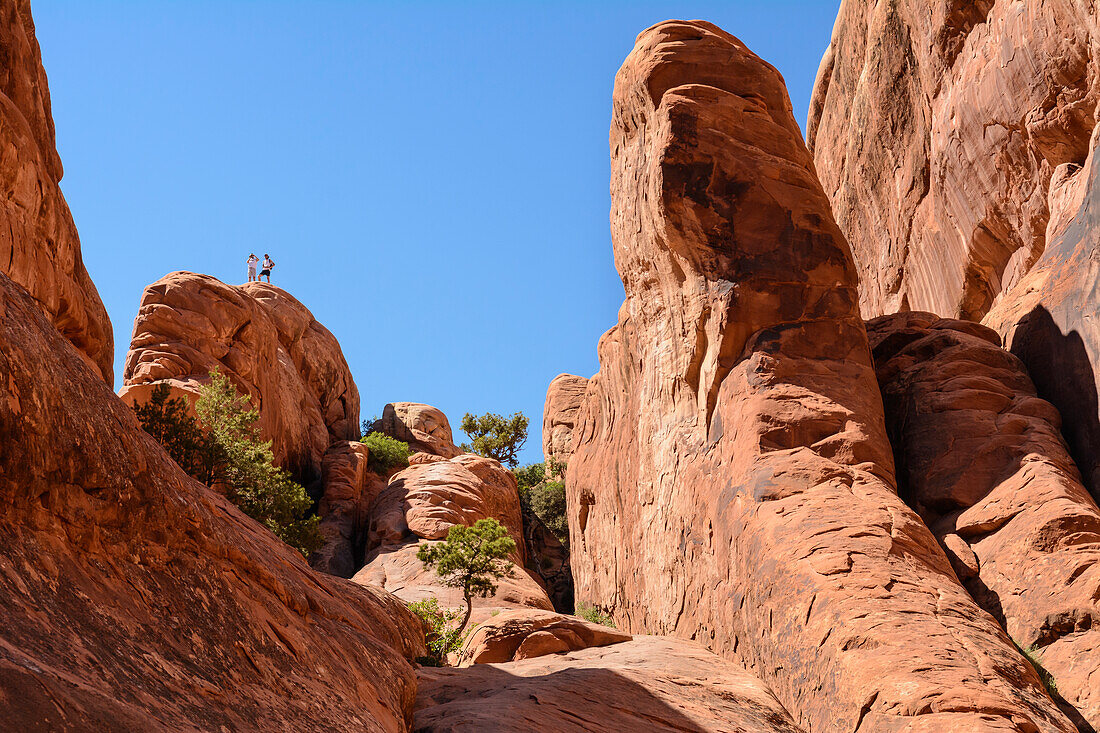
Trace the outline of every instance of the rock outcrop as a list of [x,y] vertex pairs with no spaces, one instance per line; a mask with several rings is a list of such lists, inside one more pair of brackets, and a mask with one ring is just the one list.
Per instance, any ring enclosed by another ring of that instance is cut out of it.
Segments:
[[460,666],[517,661],[549,654],[568,652],[630,641],[633,636],[612,628],[588,622],[573,616],[529,609],[501,612],[479,625],[466,640],[459,655]]
[[580,411],[567,478],[576,597],[609,608],[621,629],[694,638],[756,671],[800,726],[816,730],[1073,730],[1073,726],[1046,694],[1037,674],[991,617],[964,590],[933,535],[896,495],[891,452],[856,291],[856,270],[794,120],[781,77],[735,38],[706,22],[666,22],[643,32],[616,78],[611,136],[613,244],[626,295],[617,324],[599,343],[600,371],[590,382]]
[[1094,316],[1100,284],[1100,267],[1095,258],[1096,244],[1100,237],[1100,161],[1096,160],[1100,134],[1099,126],[1092,137],[1089,155],[1084,166],[1071,173],[1066,167],[1051,190],[1052,213],[1047,246],[1038,262],[1010,292],[1003,294],[983,322],[999,332],[1007,348],[1024,362],[1040,396],[1054,404],[1063,416],[1062,432],[1094,498],[1100,499],[1100,406],[1097,395],[1100,390],[1100,329]]
[[372,429],[407,443],[413,453],[421,452],[446,458],[452,458],[462,454],[461,450],[455,446],[449,421],[440,409],[420,403],[398,402],[385,405],[382,417],[374,425]]
[[881,317],[868,324],[902,495],[938,537],[958,575],[978,603],[999,620],[1019,647],[1029,650],[1051,676],[1071,718],[1079,715],[1095,728],[1100,728],[1100,510],[1087,492],[1060,436],[1058,412],[1038,397],[1020,361],[1002,349],[996,332],[974,323],[942,319],[931,314],[914,312]]
[[588,383],[587,378],[566,374],[562,374],[552,380],[548,388],[544,407],[542,437],[543,453],[548,472],[553,464],[566,466],[572,454],[572,436],[577,417]]
[[873,0],[844,0],[817,78],[811,102],[807,139],[839,226],[849,239],[860,277],[862,310],[867,317],[909,308],[980,321],[999,294],[1010,289],[1031,269],[1049,243],[1051,183],[1084,162],[1100,99],[1100,26],[1095,3],[1079,0],[911,0],[884,3]]
[[56,147],[48,83],[41,61],[29,0],[9,0],[0,4],[0,139],[3,148],[0,154],[0,270],[29,292],[57,328],[95,368],[108,385],[113,385],[113,335],[109,317],[82,261],[79,237],[59,184],[64,171]]
[[313,568],[348,579],[362,566],[371,508],[376,498],[386,488],[386,479],[369,469],[369,447],[357,441],[339,441],[332,444],[323,457],[321,483],[324,492],[318,504],[319,526],[324,542],[323,547],[310,559]]
[[347,730],[400,731],[407,727],[415,694],[415,676],[407,659],[424,654],[423,630],[400,601],[386,593],[313,573],[296,553],[217,494],[186,476],[140,427],[134,416],[17,284],[0,273],[0,485],[0,703],[6,728],[26,730]]
[[472,620],[475,624],[485,619],[495,610],[524,607],[554,610],[546,592],[534,577],[524,569],[526,557],[517,485],[514,475],[495,460],[471,454],[463,454],[451,459],[421,453],[413,456],[409,467],[394,475],[371,505],[365,566],[355,574],[353,581],[385,588],[406,601],[415,601],[435,597],[443,607],[464,608],[461,590],[444,586],[434,570],[426,569],[416,555],[421,543],[444,540],[450,528],[456,525],[470,526],[480,519],[495,518],[506,528],[516,544],[512,575],[499,581],[497,593],[488,599],[475,599]]
[[135,325],[120,395],[127,404],[144,403],[156,384],[167,383],[176,394],[195,401],[199,388],[216,368],[231,379],[240,393],[248,395],[261,416],[258,423],[265,438],[271,440],[277,464],[289,470],[301,483],[309,484],[320,476],[324,455],[333,442],[359,438],[359,394],[336,338],[313,317],[309,310],[285,291],[265,283],[255,282],[240,286],[227,285],[210,276],[178,271],[145,288]]
[[798,733],[802,731],[760,679],[693,643],[658,637],[638,637],[628,642],[502,664],[481,664],[465,669],[418,669],[420,685],[414,727],[417,732],[550,731],[557,733],[620,733],[627,731],[736,731],[746,733]]

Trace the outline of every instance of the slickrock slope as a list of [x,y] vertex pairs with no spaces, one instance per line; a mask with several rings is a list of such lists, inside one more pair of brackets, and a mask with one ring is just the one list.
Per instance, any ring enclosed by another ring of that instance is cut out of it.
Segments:
[[657,637],[638,637],[632,641],[563,654],[555,654],[503,664],[480,664],[466,669],[418,669],[420,687],[413,729],[419,733],[502,731],[553,731],[557,733],[622,733],[626,731],[682,732],[733,731],[740,733],[797,733],[801,730],[760,679],[692,643]]
[[83,263],[79,238],[66,202],[58,185],[64,172],[56,148],[49,92],[28,0],[8,0],[0,4],[0,182],[0,270],[26,289],[65,337],[86,357],[109,386],[113,383],[113,335],[108,315]]
[[910,308],[980,321],[998,294],[1012,287],[1042,253],[1048,239],[1048,189],[1060,166],[1084,163],[1100,97],[1100,29],[1095,1],[1087,0],[844,0],[817,78],[811,102],[807,138],[836,219],[849,240],[860,276],[863,313],[868,317]]
[[552,463],[567,465],[572,453],[572,435],[577,417],[588,383],[588,379],[568,374],[562,374],[552,380],[549,386],[544,406],[542,437],[543,453],[548,469]]
[[449,421],[443,412],[437,408],[425,404],[408,402],[387,403],[382,416],[374,425],[372,429],[408,443],[412,452],[422,452],[447,458],[451,458],[461,455],[462,451],[455,446]]
[[524,568],[526,556],[516,480],[512,473],[495,460],[465,453],[450,460],[422,453],[411,457],[411,465],[391,478],[388,485],[371,505],[366,564],[353,578],[355,582],[382,587],[409,602],[434,597],[445,607],[464,607],[461,590],[443,586],[435,571],[426,569],[416,555],[421,543],[445,539],[452,525],[470,526],[482,518],[496,518],[509,532],[518,547],[511,559],[515,566],[511,576],[498,581],[498,593],[487,599],[475,599],[472,623],[478,623],[500,608],[528,607],[554,610],[546,592]]
[[413,704],[416,677],[404,658],[423,654],[423,635],[415,618],[391,595],[313,573],[296,553],[217,494],[187,477],[140,427],[132,413],[52,326],[33,300],[6,276],[0,274],[0,465],[0,704],[5,728],[24,730],[404,730]]
[[895,493],[891,453],[865,331],[858,310],[855,268],[804,146],[779,74],[724,31],[703,22],[667,22],[643,32],[616,78],[612,130],[612,230],[616,262],[627,292],[618,323],[599,343],[600,366],[580,410],[567,479],[576,598],[606,606],[624,630],[692,637],[754,670],[801,726],[813,730],[1073,730],[997,623],[962,589],[935,538]]
[[1096,152],[1100,139],[1100,127],[1093,134],[1090,153],[1083,167],[1072,172],[1065,168],[1051,192],[1052,214],[1048,246],[1037,264],[1014,289],[1001,298],[983,321],[1000,333],[1006,346],[1025,363],[1040,395],[1054,404],[1063,416],[1063,434],[1094,498],[1100,498],[1100,407],[1097,396],[1100,385],[1100,328],[1096,316],[1100,283],[1100,267],[1096,259],[1097,243],[1100,239],[1100,165]]
[[1059,434],[1059,414],[1050,404],[1038,398],[1021,362],[1000,348],[998,334],[974,323],[941,319],[928,313],[909,313],[879,318],[867,324],[895,453],[902,495],[937,536],[971,595],[1003,624],[1020,648],[1031,649],[1056,682],[1059,695],[1095,727],[1100,727],[1100,511],[1086,490]]
[[157,383],[166,383],[179,393],[193,398],[215,367],[232,379],[239,391],[250,396],[260,415],[259,425],[265,438],[272,440],[277,463],[308,484],[320,476],[324,454],[332,442],[359,438],[359,395],[337,340],[301,303],[281,289],[261,282],[232,287],[206,275],[177,271],[144,289],[119,394],[128,404],[143,403]]

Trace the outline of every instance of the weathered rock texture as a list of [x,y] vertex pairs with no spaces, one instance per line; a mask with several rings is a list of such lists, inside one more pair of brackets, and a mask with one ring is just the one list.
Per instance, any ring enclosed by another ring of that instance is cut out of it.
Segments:
[[0,274],[0,465],[0,704],[5,728],[24,730],[404,730],[412,708],[416,680],[406,659],[423,654],[423,636],[417,620],[391,595],[313,573],[296,553],[217,494],[186,476],[140,427],[131,412],[48,321],[35,302],[6,276]]
[[420,403],[398,402],[385,405],[382,417],[372,426],[374,430],[408,443],[412,452],[422,452],[447,458],[454,458],[463,452],[455,446],[449,421],[440,409]]
[[370,511],[373,502],[386,486],[386,479],[369,469],[369,448],[358,441],[339,441],[332,444],[325,454],[322,465],[322,479],[323,493],[318,506],[318,514],[321,519],[319,527],[325,543],[311,559],[311,565],[316,569],[348,579],[362,566]]
[[215,368],[231,378],[240,393],[248,395],[260,415],[259,425],[265,438],[271,440],[277,463],[306,485],[319,477],[324,455],[331,443],[359,438],[359,395],[337,340],[302,304],[280,288],[259,282],[238,286],[227,285],[210,276],[178,271],[145,288],[135,323],[120,396],[129,404],[145,402],[155,385],[166,382],[176,393],[195,401],[199,389]]
[[464,669],[418,669],[420,685],[414,727],[417,732],[550,731],[557,733],[621,733],[625,731],[736,731],[740,733],[796,733],[801,730],[760,679],[694,644],[660,637],[640,637],[628,642],[502,664],[482,664]]
[[983,321],[1000,333],[1006,346],[1024,362],[1041,396],[1057,406],[1063,418],[1063,434],[1094,498],[1100,497],[1100,405],[1097,397],[1100,386],[1100,327],[1095,316],[1100,288],[1100,266],[1095,258],[1100,235],[1100,165],[1096,151],[1100,136],[1100,127],[1093,136],[1086,164],[1072,173],[1065,167],[1051,191],[1053,217],[1048,232],[1048,245],[1040,259],[1015,288],[1001,298]]
[[1061,438],[1057,410],[1038,397],[1020,361],[1002,349],[996,332],[974,323],[941,319],[925,312],[881,317],[868,324],[902,495],[937,536],[971,595],[999,621],[1021,648],[1030,649],[1055,680],[1059,695],[1094,727],[1100,727],[1100,510],[1087,492]]
[[426,569],[416,555],[420,543],[443,540],[453,525],[471,526],[481,518],[494,518],[502,524],[516,543],[516,551],[510,559],[515,564],[511,576],[498,581],[498,592],[488,599],[475,599],[472,619],[475,624],[488,617],[491,612],[503,608],[528,607],[554,610],[546,591],[524,568],[526,557],[517,485],[514,475],[495,460],[471,454],[463,454],[451,459],[417,453],[409,467],[394,475],[372,504],[366,550],[366,565],[352,578],[357,582],[382,587],[409,602],[436,597],[442,606],[455,608],[464,607],[461,590],[443,586],[435,571]]
[[109,386],[113,383],[113,335],[108,315],[82,261],[79,237],[59,185],[64,171],[56,147],[49,91],[28,0],[9,0],[0,5],[0,197],[0,270],[28,291],[58,329],[96,369]]
[[574,609],[574,590],[568,548],[533,512],[523,514],[523,531],[527,555],[526,566],[529,571],[538,577],[547,591],[555,610],[562,613],[572,613]]
[[695,638],[756,671],[800,725],[813,730],[1072,730],[1072,725],[1045,693],[1037,675],[996,623],[966,593],[932,534],[896,495],[890,445],[857,297],[855,268],[797,128],[780,75],[731,36],[704,22],[667,22],[643,32],[616,78],[611,136],[613,243],[626,294],[618,324],[599,342],[600,371],[589,385],[578,419],[567,479],[571,517],[571,554],[578,599],[608,607],[621,629]]
[[562,374],[552,380],[548,388],[544,409],[542,435],[543,454],[549,472],[551,464],[567,465],[572,453],[572,435],[580,407],[588,384],[588,379],[568,374]]
[[466,640],[459,655],[460,666],[517,661],[547,654],[575,651],[591,647],[605,646],[631,640],[631,635],[609,627],[587,622],[576,617],[531,609],[522,609],[501,613],[480,624]]
[[1048,190],[1060,167],[1084,163],[1100,97],[1100,40],[1096,4],[1090,0],[844,0],[815,84],[806,136],[837,221],[849,239],[860,276],[863,313],[870,316],[911,308],[980,321],[1000,292],[1008,290],[1035,264],[1049,241]]

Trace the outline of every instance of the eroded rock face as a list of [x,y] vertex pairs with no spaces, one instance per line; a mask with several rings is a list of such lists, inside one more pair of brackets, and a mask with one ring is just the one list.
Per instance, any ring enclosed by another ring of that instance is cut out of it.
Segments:
[[335,336],[314,319],[309,310],[286,292],[269,284],[255,282],[240,286],[227,285],[210,276],[178,271],[145,288],[135,325],[120,395],[127,404],[144,403],[156,384],[164,383],[193,403],[201,386],[216,367],[233,381],[238,391],[249,396],[260,415],[259,425],[265,438],[271,440],[277,464],[289,470],[300,482],[308,484],[319,477],[324,456],[331,443],[359,438],[359,394]]
[[504,664],[480,664],[466,669],[422,668],[417,671],[420,683],[414,727],[416,731],[476,731],[495,730],[552,731],[566,733],[620,733],[624,731],[740,731],[747,733],[796,733],[801,730],[760,679],[691,642],[658,637],[640,637],[623,643],[537,657]]
[[1057,410],[1038,397],[1020,361],[1000,347],[998,334],[974,323],[941,319],[928,313],[907,313],[879,318],[867,324],[898,468],[901,493],[942,543],[958,575],[975,599],[998,620],[1021,648],[1030,649],[1054,679],[1060,697],[1093,727],[1100,727],[1100,563],[1100,510],[1087,492],[1061,438]]
[[861,280],[861,304],[866,317],[910,308],[979,321],[1000,293],[1010,289],[1033,266],[1050,241],[1048,193],[1060,167],[1084,163],[1100,100],[1100,38],[1096,3],[1086,0],[844,0],[816,81],[809,116],[807,140],[838,223],[849,240]]
[[187,477],[140,427],[135,417],[51,324],[33,299],[0,273],[0,443],[0,624],[0,700],[5,726],[27,730],[310,729],[400,731],[406,727],[415,695],[415,676],[406,659],[425,653],[418,621],[390,594],[313,573],[297,554],[215,492]]
[[932,534],[896,494],[891,453],[856,291],[856,271],[793,118],[780,75],[733,37],[704,22],[667,22],[643,32],[616,79],[611,133],[614,255],[627,292],[618,323],[599,343],[600,371],[589,384],[578,418],[567,478],[576,597],[607,607],[624,630],[692,637],[756,670],[798,723],[809,729],[912,730],[1073,729],[1006,635],[968,596]]
[[420,452],[452,459],[463,452],[454,445],[451,428],[445,414],[437,408],[420,403],[398,402],[385,405],[382,417],[375,424],[373,429],[407,443],[413,453]]
[[459,655],[460,666],[517,661],[547,654],[575,651],[592,647],[605,646],[631,640],[632,636],[612,628],[587,622],[577,617],[530,609],[501,612],[479,625],[466,640]]
[[563,466],[567,465],[572,453],[572,435],[578,413],[588,382],[587,378],[566,374],[562,374],[552,380],[548,388],[544,409],[542,435],[543,455],[548,468],[554,463]]
[[471,526],[481,518],[494,518],[502,524],[516,543],[516,551],[510,559],[514,566],[511,576],[498,581],[498,592],[488,599],[475,599],[472,621],[477,624],[497,609],[527,607],[554,610],[545,590],[524,567],[526,556],[517,485],[514,475],[495,460],[471,454],[463,454],[451,459],[425,454],[417,454],[410,459],[410,466],[394,475],[371,506],[366,563],[354,576],[353,581],[387,589],[408,602],[436,598],[442,606],[455,608],[464,607],[461,590],[444,586],[434,570],[426,569],[415,554],[422,543],[443,540],[453,525]]
[[1100,234],[1100,164],[1096,152],[1100,139],[1100,127],[1094,132],[1086,164],[1078,169],[1063,168],[1056,187],[1052,187],[1052,218],[1048,233],[1048,245],[1040,259],[1015,288],[1001,297],[982,322],[1000,332],[1004,345],[1023,361],[1040,395],[1055,405],[1063,417],[1062,432],[1094,498],[1100,498],[1100,407],[1097,396],[1100,385],[1100,330],[1095,315],[1100,275],[1095,253]]
[[330,446],[323,459],[321,481],[323,493],[318,506],[318,514],[321,518],[319,528],[324,539],[324,545],[311,559],[311,565],[316,569],[348,579],[362,566],[370,509],[375,499],[386,488],[386,479],[369,469],[369,448],[358,441],[337,441]]
[[95,368],[108,385],[113,385],[113,334],[108,315],[82,261],[79,237],[59,185],[64,171],[56,147],[49,92],[28,0],[10,0],[0,6],[0,185],[0,270],[29,292],[57,328]]

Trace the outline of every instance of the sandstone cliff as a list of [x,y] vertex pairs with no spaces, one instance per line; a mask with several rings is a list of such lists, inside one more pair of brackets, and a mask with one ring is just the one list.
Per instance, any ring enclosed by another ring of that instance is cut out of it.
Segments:
[[1100,32],[1096,3],[1086,0],[914,0],[884,3],[873,0],[844,0],[816,81],[806,136],[838,223],[850,242],[861,281],[861,304],[867,317],[909,308],[980,321],[1000,292],[1010,289],[1034,264],[1048,244],[1050,182],[1063,167],[1083,164],[1100,99]]
[[729,35],[704,22],[667,22],[643,32],[616,78],[611,136],[613,244],[627,295],[616,326],[600,340],[600,370],[590,383],[578,417],[567,478],[576,597],[604,605],[629,632],[665,632],[702,641],[756,671],[798,723],[810,729],[913,730],[1074,729],[1045,692],[1036,673],[990,616],[963,589],[933,535],[896,495],[891,452],[856,291],[857,275],[844,238],[833,221],[778,73]]
[[398,731],[405,728],[415,694],[415,679],[407,659],[423,654],[423,635],[415,618],[390,594],[313,574],[296,553],[221,497],[186,476],[140,427],[136,419],[45,318],[32,298],[0,273],[0,443],[0,648],[0,700],[5,726],[22,729],[71,730],[312,729]]
[[109,386],[113,384],[113,335],[108,315],[83,263],[78,235],[67,205],[58,185],[64,172],[57,153],[48,84],[43,68],[28,0],[8,0],[0,4],[0,140],[3,146],[0,155],[0,270],[29,292],[60,332],[79,350]]
[[166,382],[176,394],[195,400],[199,387],[216,367],[230,378],[240,393],[248,395],[261,416],[258,424],[265,438],[271,440],[276,463],[290,471],[301,483],[309,484],[320,476],[324,456],[331,443],[359,438],[359,394],[337,341],[300,302],[279,288],[259,282],[234,287],[209,276],[180,272],[170,274],[144,289],[135,325],[120,395],[127,404],[144,403],[155,385]]
[[572,454],[572,436],[577,417],[588,383],[587,379],[575,375],[563,374],[552,380],[548,388],[544,406],[542,434],[542,445],[544,458],[549,473],[552,464],[566,467]]

